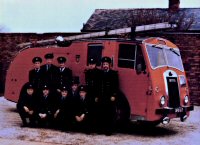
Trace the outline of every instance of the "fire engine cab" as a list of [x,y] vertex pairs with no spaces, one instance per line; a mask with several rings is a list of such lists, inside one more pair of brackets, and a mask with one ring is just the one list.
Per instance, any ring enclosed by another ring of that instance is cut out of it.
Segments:
[[[20,91],[24,83],[28,81],[28,74],[32,67],[32,61],[33,57],[38,56],[44,59],[44,55],[47,53],[53,53],[55,59],[59,56],[63,56],[67,58],[66,64],[72,71],[74,76],[79,76],[80,82],[84,85],[84,71],[88,64],[88,60],[92,57],[98,61],[97,65],[100,69],[100,63],[102,56],[109,56],[112,60],[112,68],[118,71],[120,90],[122,94],[117,101],[116,109],[116,113],[122,120],[126,119],[138,121],[147,121],[156,124],[161,123],[165,124],[169,123],[170,119],[179,117],[181,121],[185,121],[193,107],[190,103],[189,89],[179,49],[174,43],[162,38],[155,38],[133,39],[135,40],[120,38],[90,38],[92,37],[104,35],[106,33],[114,33],[110,31],[108,32],[99,32],[88,34],[86,34],[64,38],[61,40],[70,40],[71,44],[67,43],[68,46],[60,46],[55,44],[39,47],[32,47],[28,44],[18,53],[11,63],[7,72],[5,92],[5,97],[9,100],[16,102],[18,101]],[[57,65],[57,61],[54,59],[54,64]],[[49,42],[53,42],[56,40],[49,40]],[[122,30],[117,30],[122,34]],[[127,28],[124,32],[128,32]]]

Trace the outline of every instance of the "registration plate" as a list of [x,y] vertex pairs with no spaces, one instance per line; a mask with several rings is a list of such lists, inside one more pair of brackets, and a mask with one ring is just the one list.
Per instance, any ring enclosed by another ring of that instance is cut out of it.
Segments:
[[179,107],[181,108],[175,108],[175,113],[179,113],[183,112],[183,108]]

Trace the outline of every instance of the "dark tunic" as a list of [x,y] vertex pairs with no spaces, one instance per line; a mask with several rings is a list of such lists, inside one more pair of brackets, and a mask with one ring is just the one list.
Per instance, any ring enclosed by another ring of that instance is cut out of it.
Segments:
[[92,69],[85,70],[85,79],[86,85],[88,89],[88,93],[89,93],[91,97],[96,98],[94,97],[99,97],[100,95],[101,79],[101,70],[100,70],[96,68]]
[[74,111],[74,119],[75,117],[75,116],[79,116],[79,118],[82,114],[86,114],[85,115],[84,119],[80,122],[77,122],[76,120],[76,126],[77,130],[82,131],[87,133],[90,132],[91,128],[90,119],[90,112],[91,108],[90,105],[90,101],[87,95],[84,100],[79,97],[76,101],[75,107],[74,109],[75,113]]
[[107,72],[102,71],[101,81],[102,79],[101,88],[101,93],[102,99],[109,100],[110,100],[111,95],[112,96],[116,96],[116,95],[118,91],[119,84],[118,79],[118,75],[117,71],[111,70],[110,70]]
[[56,121],[57,120],[61,123],[70,123],[72,121],[73,115],[74,114],[73,111],[73,104],[72,100],[73,101],[71,97],[69,95],[65,97],[63,97],[60,95],[57,100],[56,103],[55,109],[54,110],[54,114],[58,109],[60,110],[57,116],[57,117]]
[[[23,92],[22,94],[21,92],[17,105],[17,109],[22,120],[24,125],[28,124],[27,123],[25,118],[29,118],[31,122],[32,120],[33,122],[35,115],[34,117],[35,113],[35,108],[36,105],[34,93],[33,95],[30,95],[25,92]],[[30,111],[34,111],[34,113],[31,115],[26,112],[25,113],[24,106],[26,106]]]
[[43,74],[42,69],[37,69],[39,70],[35,69],[33,69],[29,71],[29,82],[33,84],[35,87],[36,89],[37,87],[37,89],[41,87],[43,80]]
[[[110,70],[107,72],[102,71],[102,75],[101,80],[102,78],[101,89],[100,108],[101,108],[100,115],[100,123],[102,128],[105,132],[106,134],[108,133],[109,135],[112,131],[114,126],[113,126],[115,121],[116,113],[115,103],[117,99],[118,89],[118,75],[117,71],[111,70]],[[111,97],[114,96],[116,100],[115,101],[111,101]]]
[[54,65],[53,64],[49,65],[46,64],[46,65],[41,66],[42,74],[43,78],[42,79],[42,83],[44,84],[48,84],[52,89],[53,87],[56,83],[56,79],[57,67]]
[[57,75],[56,73],[57,81],[57,88],[59,88],[64,85],[70,87],[71,86],[72,78],[72,73],[71,69],[67,68],[62,68],[64,69],[60,68],[57,68]]
[[[53,113],[55,104],[55,102],[54,102],[55,100],[53,100],[51,95],[46,96],[46,98],[43,94],[39,96],[37,100],[38,102],[36,110],[38,122],[39,122],[39,125],[46,125],[46,123],[47,123],[51,124],[52,122]],[[45,119],[41,119],[39,116],[40,113],[43,113],[47,115]]]

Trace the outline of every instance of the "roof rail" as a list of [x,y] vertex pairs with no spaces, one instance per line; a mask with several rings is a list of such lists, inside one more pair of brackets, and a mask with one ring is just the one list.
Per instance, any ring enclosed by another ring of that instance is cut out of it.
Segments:
[[[154,30],[165,29],[174,28],[178,26],[175,24],[171,24],[167,22],[162,22],[164,23],[160,23],[145,25],[133,27],[124,28],[112,30],[102,31],[98,32],[94,32],[90,33],[77,35],[65,37],[64,38],[63,36],[64,40],[68,41],[84,39],[89,38],[95,38],[105,36],[119,35],[122,34],[131,33],[147,31]],[[55,39],[48,39],[46,40],[36,41],[35,43],[38,45],[44,45],[55,44]],[[18,47],[24,48],[23,47],[31,46],[34,43],[29,42],[27,43],[23,43],[18,45]]]

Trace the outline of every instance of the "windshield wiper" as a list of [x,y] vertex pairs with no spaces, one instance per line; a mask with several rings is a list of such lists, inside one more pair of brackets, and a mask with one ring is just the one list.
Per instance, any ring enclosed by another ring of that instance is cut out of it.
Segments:
[[176,55],[180,56],[180,54],[172,48],[170,48],[170,51],[174,52]]
[[164,49],[158,45],[153,45],[151,46],[159,49]]

